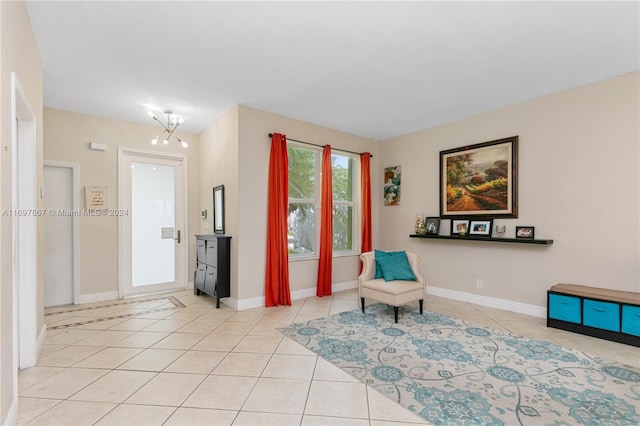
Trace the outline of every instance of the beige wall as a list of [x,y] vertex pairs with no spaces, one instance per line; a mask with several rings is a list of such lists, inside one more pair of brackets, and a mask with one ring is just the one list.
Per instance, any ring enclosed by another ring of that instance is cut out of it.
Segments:
[[[209,209],[208,219],[201,221],[200,232],[211,233],[213,228],[211,212],[212,208],[212,187],[225,184],[225,234],[232,237],[231,300],[225,301],[235,308],[243,308],[259,305],[258,301],[264,297],[266,258],[266,236],[267,194],[270,141],[268,134],[272,132],[286,133],[290,137],[320,144],[330,143],[334,149],[340,148],[358,152],[368,150],[374,154],[372,169],[376,169],[379,161],[377,156],[378,144],[370,140],[286,117],[239,105],[230,110],[201,134],[200,174],[201,178],[201,209]],[[318,260],[290,261],[290,286],[292,292],[303,290],[315,291]],[[334,258],[333,267],[333,284],[354,282],[357,278],[359,264],[357,256]],[[380,199],[378,187],[374,185],[373,192],[374,202]],[[376,224],[377,215],[374,211],[373,219]]]
[[[150,151],[187,154],[189,211],[188,230],[184,233],[190,237],[184,241],[189,245],[189,260],[186,281],[193,281],[192,275],[195,265],[195,240],[193,236],[199,225],[199,136],[190,133],[176,132],[179,137],[190,142],[187,149],[173,142],[166,146],[162,145],[152,146],[149,141],[160,133],[160,126],[154,126],[150,119],[149,126],[113,120],[53,109],[44,108],[44,116],[46,133],[45,138],[44,159],[79,163],[79,200],[80,208],[84,207],[84,186],[105,186],[109,188],[109,203],[112,208],[117,208],[118,192],[118,147],[136,148]],[[80,296],[118,291],[118,218],[114,216],[80,216],[79,221],[80,251]],[[89,142],[107,144],[107,151],[89,150]]]
[[[1,187],[0,208],[10,210],[12,197],[12,169],[11,90],[11,72],[15,72],[20,83],[27,102],[35,115],[36,139],[36,155],[37,185],[42,184],[42,92],[42,66],[24,2],[11,2],[1,1],[0,6],[0,136],[1,143],[0,158],[0,182]],[[13,319],[12,236],[13,216],[0,216],[0,378],[0,424],[5,424],[9,415],[16,419],[17,397],[14,393],[15,382],[13,331],[14,323]],[[42,275],[39,271],[37,278],[38,286],[36,336],[43,326],[43,300],[42,296],[43,282]],[[43,221],[38,220],[38,241],[42,242],[41,228]],[[42,265],[42,249],[39,243],[38,252],[38,265]],[[38,208],[42,207],[42,201],[38,199]]]
[[225,185],[225,209],[224,214],[225,235],[231,236],[232,259],[231,270],[231,297],[237,301],[238,277],[238,242],[237,238],[238,232],[238,107],[236,106],[229,111],[204,131],[200,136],[200,210],[208,210],[207,219],[200,221],[199,234],[213,234],[213,186]]
[[[367,149],[377,154],[377,144],[372,145],[370,140],[243,106],[236,106],[201,134],[201,209],[212,210],[212,187],[221,184],[225,184],[225,234],[232,237],[232,277],[231,304],[236,307],[254,306],[259,298],[264,298],[264,282],[266,255],[266,222],[267,192],[270,140],[267,135],[271,132],[288,132],[293,137],[320,143],[331,143],[333,147],[359,151]],[[317,259],[290,263],[291,291],[315,288],[315,278],[317,271]],[[357,278],[357,257],[351,256],[334,259],[334,283],[350,282]],[[212,218],[210,213],[207,219],[201,221],[200,232],[212,233]]]
[[[529,304],[540,307],[546,306],[546,290],[555,283],[574,283],[630,291],[640,291],[639,216],[639,160],[640,130],[639,81],[640,73],[636,72],[475,116],[385,141],[381,147],[382,167],[402,165],[402,204],[398,207],[380,207],[380,219],[379,238],[381,249],[409,249],[423,255],[422,269],[430,286]],[[497,219],[494,223],[507,225],[509,236],[513,236],[516,224],[535,226],[536,237],[554,239],[554,245],[544,246],[409,239],[408,235],[414,232],[415,212],[423,212],[436,217],[439,213],[439,151],[506,137],[519,134],[519,219]],[[484,289],[478,290],[475,285],[477,278],[484,281]]]
[[[378,143],[368,139],[244,106],[239,106],[239,198],[238,202],[239,228],[238,235],[234,236],[238,245],[238,294],[241,301],[264,297],[266,254],[266,230],[268,175],[270,144],[269,133],[276,132],[285,134],[289,137],[322,145],[329,144],[335,149],[343,149],[357,152],[370,151],[374,156],[371,162],[372,175],[379,169]],[[318,263],[317,259],[305,261],[289,261],[291,292],[311,289],[315,289]],[[359,263],[358,255],[334,258],[332,283],[336,284],[357,281]],[[378,205],[381,199],[378,181],[374,181],[372,188],[373,207]],[[377,224],[378,214],[374,207],[373,216],[374,229]],[[377,240],[374,233],[374,245]]]

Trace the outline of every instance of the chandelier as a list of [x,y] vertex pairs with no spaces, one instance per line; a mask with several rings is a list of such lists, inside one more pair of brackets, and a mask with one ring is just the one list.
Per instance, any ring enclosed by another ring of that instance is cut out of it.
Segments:
[[150,109],[147,114],[160,124],[164,129],[161,134],[157,137],[151,140],[151,145],[157,145],[159,140],[162,138],[163,144],[166,145],[170,142],[169,141],[172,136],[179,141],[183,148],[188,148],[188,143],[180,138],[176,135],[174,133],[178,126],[182,124],[184,120],[182,117],[174,116],[172,117],[174,111],[170,110],[163,111],[167,116],[166,120],[166,124],[156,117],[154,113]]

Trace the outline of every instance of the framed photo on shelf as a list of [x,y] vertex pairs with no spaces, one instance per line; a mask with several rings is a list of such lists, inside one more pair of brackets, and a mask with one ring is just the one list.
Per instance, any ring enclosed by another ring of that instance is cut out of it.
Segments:
[[535,227],[531,226],[516,226],[516,239],[534,239],[535,231]]
[[469,236],[483,236],[490,237],[492,230],[492,225],[493,219],[473,219],[470,221],[469,232]]
[[462,237],[466,236],[469,223],[469,219],[451,219],[451,236],[455,236]]
[[518,218],[518,172],[518,135],[506,138],[440,151],[440,216],[444,218],[467,217],[474,216],[486,218],[506,217],[513,218]]
[[440,218],[438,217],[427,217],[425,220],[426,233],[432,235],[438,235],[439,231]]

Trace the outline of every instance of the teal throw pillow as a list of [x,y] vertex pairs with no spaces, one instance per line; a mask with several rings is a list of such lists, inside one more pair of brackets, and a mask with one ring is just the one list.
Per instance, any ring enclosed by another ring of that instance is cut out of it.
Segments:
[[410,266],[406,253],[402,251],[402,255],[382,257],[377,263],[379,264],[385,281],[403,280],[410,281],[415,281],[416,277]]
[[403,255],[406,260],[406,251],[389,252],[378,250],[374,250],[375,254],[376,271],[374,277],[375,279],[384,278],[382,271],[378,262],[382,258],[402,258]]

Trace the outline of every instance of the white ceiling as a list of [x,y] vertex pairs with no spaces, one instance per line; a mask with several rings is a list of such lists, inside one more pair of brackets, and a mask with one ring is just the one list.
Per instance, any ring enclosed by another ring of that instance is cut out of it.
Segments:
[[237,2],[27,1],[27,5],[44,69],[44,106],[151,125],[145,109],[151,106],[157,113],[169,108],[186,119],[182,129],[197,134],[238,103],[373,139],[382,140],[515,103],[640,69],[640,2],[566,2]]

